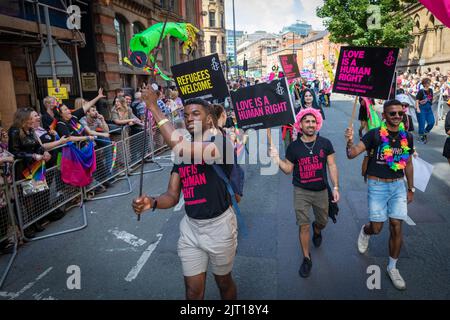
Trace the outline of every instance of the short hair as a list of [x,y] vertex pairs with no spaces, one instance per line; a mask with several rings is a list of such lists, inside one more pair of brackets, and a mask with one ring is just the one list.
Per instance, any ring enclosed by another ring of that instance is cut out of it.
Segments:
[[393,99],[385,101],[384,105],[383,106],[383,112],[385,112],[387,108],[391,106],[396,105],[402,106],[402,104],[399,100],[395,99]]
[[116,95],[121,92],[125,92],[124,91],[122,88],[119,88],[115,89],[115,91]]
[[421,83],[423,84],[421,85],[426,85],[428,82],[428,84],[431,83],[431,79],[427,78],[423,78]]
[[50,104],[53,100],[56,100],[56,98],[52,96],[48,96],[44,98],[43,101],[44,105]]
[[195,104],[200,105],[204,108],[208,115],[212,113],[212,109],[211,104],[207,101],[203,99],[199,98],[194,98],[187,100],[184,105],[186,106]]
[[142,97],[142,93],[141,92],[137,92],[134,94],[134,98],[136,99],[140,99]]

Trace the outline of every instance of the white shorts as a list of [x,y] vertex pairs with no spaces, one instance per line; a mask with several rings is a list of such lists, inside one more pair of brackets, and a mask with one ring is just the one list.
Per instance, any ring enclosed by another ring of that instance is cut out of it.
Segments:
[[203,220],[189,218],[186,214],[180,222],[180,237],[178,241],[178,254],[181,260],[184,276],[194,276],[206,272],[209,262],[211,262],[212,272],[216,275],[225,275],[231,272],[233,266],[237,245],[237,225],[236,216],[231,206],[222,214],[216,218]]

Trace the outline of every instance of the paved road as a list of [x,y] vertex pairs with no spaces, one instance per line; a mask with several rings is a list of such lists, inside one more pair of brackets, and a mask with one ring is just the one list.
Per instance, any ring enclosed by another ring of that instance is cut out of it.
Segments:
[[[234,271],[240,299],[450,299],[450,237],[448,233],[450,218],[450,167],[441,154],[445,138],[442,124],[435,131],[427,145],[419,145],[418,150],[422,158],[434,165],[435,169],[426,193],[417,192],[416,201],[409,206],[409,215],[415,224],[404,226],[404,245],[398,266],[407,283],[407,291],[401,292],[394,289],[385,273],[388,251],[388,228],[371,240],[368,254],[360,255],[356,248],[356,239],[361,225],[367,221],[366,186],[359,174],[361,158],[350,161],[345,158],[343,134],[351,113],[351,99],[335,94],[333,108],[325,110],[327,118],[321,134],[331,139],[336,150],[341,186],[340,214],[336,224],[330,223],[324,233],[323,245],[318,249],[312,249],[313,269],[309,279],[299,278],[298,271],[301,260],[292,202],[291,178],[280,173],[269,176],[260,175],[261,165],[246,166],[247,174],[245,196],[241,206],[249,231],[248,236],[240,239]],[[184,211],[165,210],[146,215],[138,223],[130,207],[131,200],[137,193],[139,179],[135,175],[132,179],[133,194],[117,198],[86,203],[89,226],[81,231],[25,244],[19,250],[19,254],[0,294],[1,299],[184,299],[184,288],[180,264],[176,251],[179,223]],[[145,176],[145,190],[152,194],[164,192],[171,168],[165,170]],[[80,210],[72,210],[64,219],[47,226],[46,233],[81,224]],[[381,267],[381,290],[367,290],[367,268],[370,264]],[[67,267],[77,265],[81,271],[81,290],[67,288]],[[220,299],[212,277],[208,274],[206,299]],[[125,182],[120,182],[110,189],[110,194],[125,190]],[[0,268],[6,263],[6,256],[0,256]]]

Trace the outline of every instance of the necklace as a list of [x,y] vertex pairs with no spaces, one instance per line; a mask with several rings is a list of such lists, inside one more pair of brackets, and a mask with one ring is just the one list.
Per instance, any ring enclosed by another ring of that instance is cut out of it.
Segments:
[[[381,149],[383,153],[384,158],[386,162],[391,169],[396,172],[396,171],[405,169],[407,161],[410,155],[409,153],[410,149],[408,145],[407,134],[403,123],[404,122],[400,123],[399,129],[400,141],[402,150],[402,154],[399,157],[399,161],[397,162],[394,161],[394,156],[393,149],[389,141],[389,131],[388,133],[386,122],[382,122],[382,124],[379,132],[382,142]],[[392,141],[395,142],[395,139]]]
[[305,142],[301,139],[300,139],[305,147],[309,150],[309,154],[312,155],[313,153],[313,149],[316,143],[317,139],[316,140],[315,139],[313,144],[312,147],[308,147]]

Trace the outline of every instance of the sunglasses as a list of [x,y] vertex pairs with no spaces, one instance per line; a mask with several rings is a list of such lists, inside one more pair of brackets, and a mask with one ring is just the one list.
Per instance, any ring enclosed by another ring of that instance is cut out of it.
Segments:
[[398,112],[391,112],[387,113],[389,114],[389,116],[393,117],[397,115],[401,117],[403,117],[405,113],[406,112],[400,111]]

